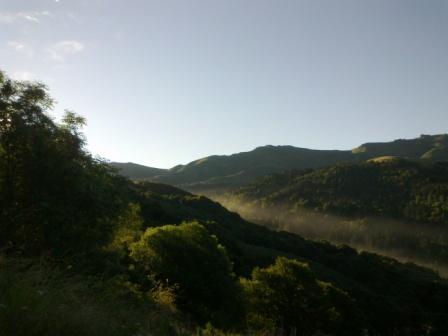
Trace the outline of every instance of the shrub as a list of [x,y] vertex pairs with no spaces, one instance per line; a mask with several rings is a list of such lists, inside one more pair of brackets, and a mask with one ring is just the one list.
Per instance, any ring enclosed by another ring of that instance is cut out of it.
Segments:
[[177,305],[183,310],[191,314],[202,323],[209,321],[219,324],[226,322],[235,322],[235,317],[232,313],[239,306],[235,304],[238,292],[232,271],[232,265],[227,255],[225,248],[219,244],[217,238],[209,233],[204,227],[196,222],[183,224],[178,226],[168,225],[161,227],[147,229],[139,241],[131,245],[131,258],[143,267],[145,274],[154,281],[175,288]]

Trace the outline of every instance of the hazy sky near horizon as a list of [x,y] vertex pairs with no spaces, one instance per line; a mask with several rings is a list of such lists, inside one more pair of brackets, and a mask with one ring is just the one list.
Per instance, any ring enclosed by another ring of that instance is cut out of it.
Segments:
[[269,144],[325,149],[348,149],[365,142],[417,137],[421,134],[446,133],[448,124],[448,0],[110,0],[0,0],[0,68],[16,79],[38,79],[47,83],[57,104],[53,115],[60,117],[64,109],[74,110],[89,119],[85,130],[91,152],[114,161],[129,161],[165,168],[213,154],[230,154]]

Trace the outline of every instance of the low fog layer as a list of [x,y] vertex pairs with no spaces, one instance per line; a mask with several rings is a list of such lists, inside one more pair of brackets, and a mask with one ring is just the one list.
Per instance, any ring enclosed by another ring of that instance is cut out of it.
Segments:
[[448,236],[442,228],[421,225],[385,218],[374,217],[350,218],[345,218],[323,213],[319,213],[299,208],[291,210],[290,206],[273,207],[255,203],[242,203],[231,198],[214,194],[209,196],[230,210],[238,213],[247,220],[261,224],[275,230],[282,230],[296,233],[313,240],[325,240],[337,244],[346,244],[360,251],[372,252],[391,257],[403,262],[411,262],[437,271],[441,276],[448,277]]

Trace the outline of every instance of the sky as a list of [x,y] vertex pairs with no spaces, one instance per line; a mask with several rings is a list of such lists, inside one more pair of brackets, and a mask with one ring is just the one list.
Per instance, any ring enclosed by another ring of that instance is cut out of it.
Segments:
[[45,81],[57,103],[52,114],[59,119],[66,108],[87,117],[88,124],[85,131],[91,153],[113,161],[134,162],[156,167],[167,168],[213,154],[230,154],[269,144],[324,149],[350,149],[363,143],[417,137],[421,134],[446,133],[448,124],[448,0],[118,0],[0,0],[0,68],[15,79]]

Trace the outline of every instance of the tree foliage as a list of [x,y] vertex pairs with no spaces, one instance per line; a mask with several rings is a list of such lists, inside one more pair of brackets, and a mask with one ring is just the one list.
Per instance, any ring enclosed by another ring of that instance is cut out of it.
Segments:
[[[206,322],[210,320],[217,322],[224,317],[218,315],[237,298],[237,288],[233,280],[232,265],[224,247],[218,243],[216,236],[211,235],[204,227],[196,222],[176,226],[170,225],[147,229],[138,242],[131,245],[131,258],[142,266],[149,276],[157,282],[167,286],[176,288],[177,304],[192,314],[201,321]],[[229,322],[229,318],[225,319]]]
[[264,177],[255,183],[236,192],[234,196],[243,201],[257,202],[266,206],[274,206],[282,203],[291,208],[303,208],[319,212],[325,212],[345,216],[366,216],[373,215],[439,225],[448,223],[448,162],[427,163],[397,159],[383,161],[372,161],[356,164],[337,165],[315,170],[308,170],[290,171]]
[[[318,280],[307,264],[279,256],[274,264],[266,268],[254,268],[251,280],[243,279],[242,283],[249,312],[248,316],[250,324],[255,324],[256,328],[281,328],[288,334],[294,329],[300,335],[313,335],[319,331],[327,333],[342,335],[359,335],[360,316],[355,314],[354,305],[348,295],[330,284]],[[352,323],[350,327],[344,325],[349,317],[353,319],[358,319],[359,324]]]
[[2,74],[0,80],[0,220],[1,224],[0,244],[20,248],[27,253],[39,253],[60,254],[87,251],[106,242],[113,230],[111,221],[122,208],[120,178],[114,175],[108,166],[90,156],[85,149],[85,143],[80,129],[85,123],[84,119],[71,112],[67,112],[60,125],[47,115],[54,103],[43,84],[13,81]]

